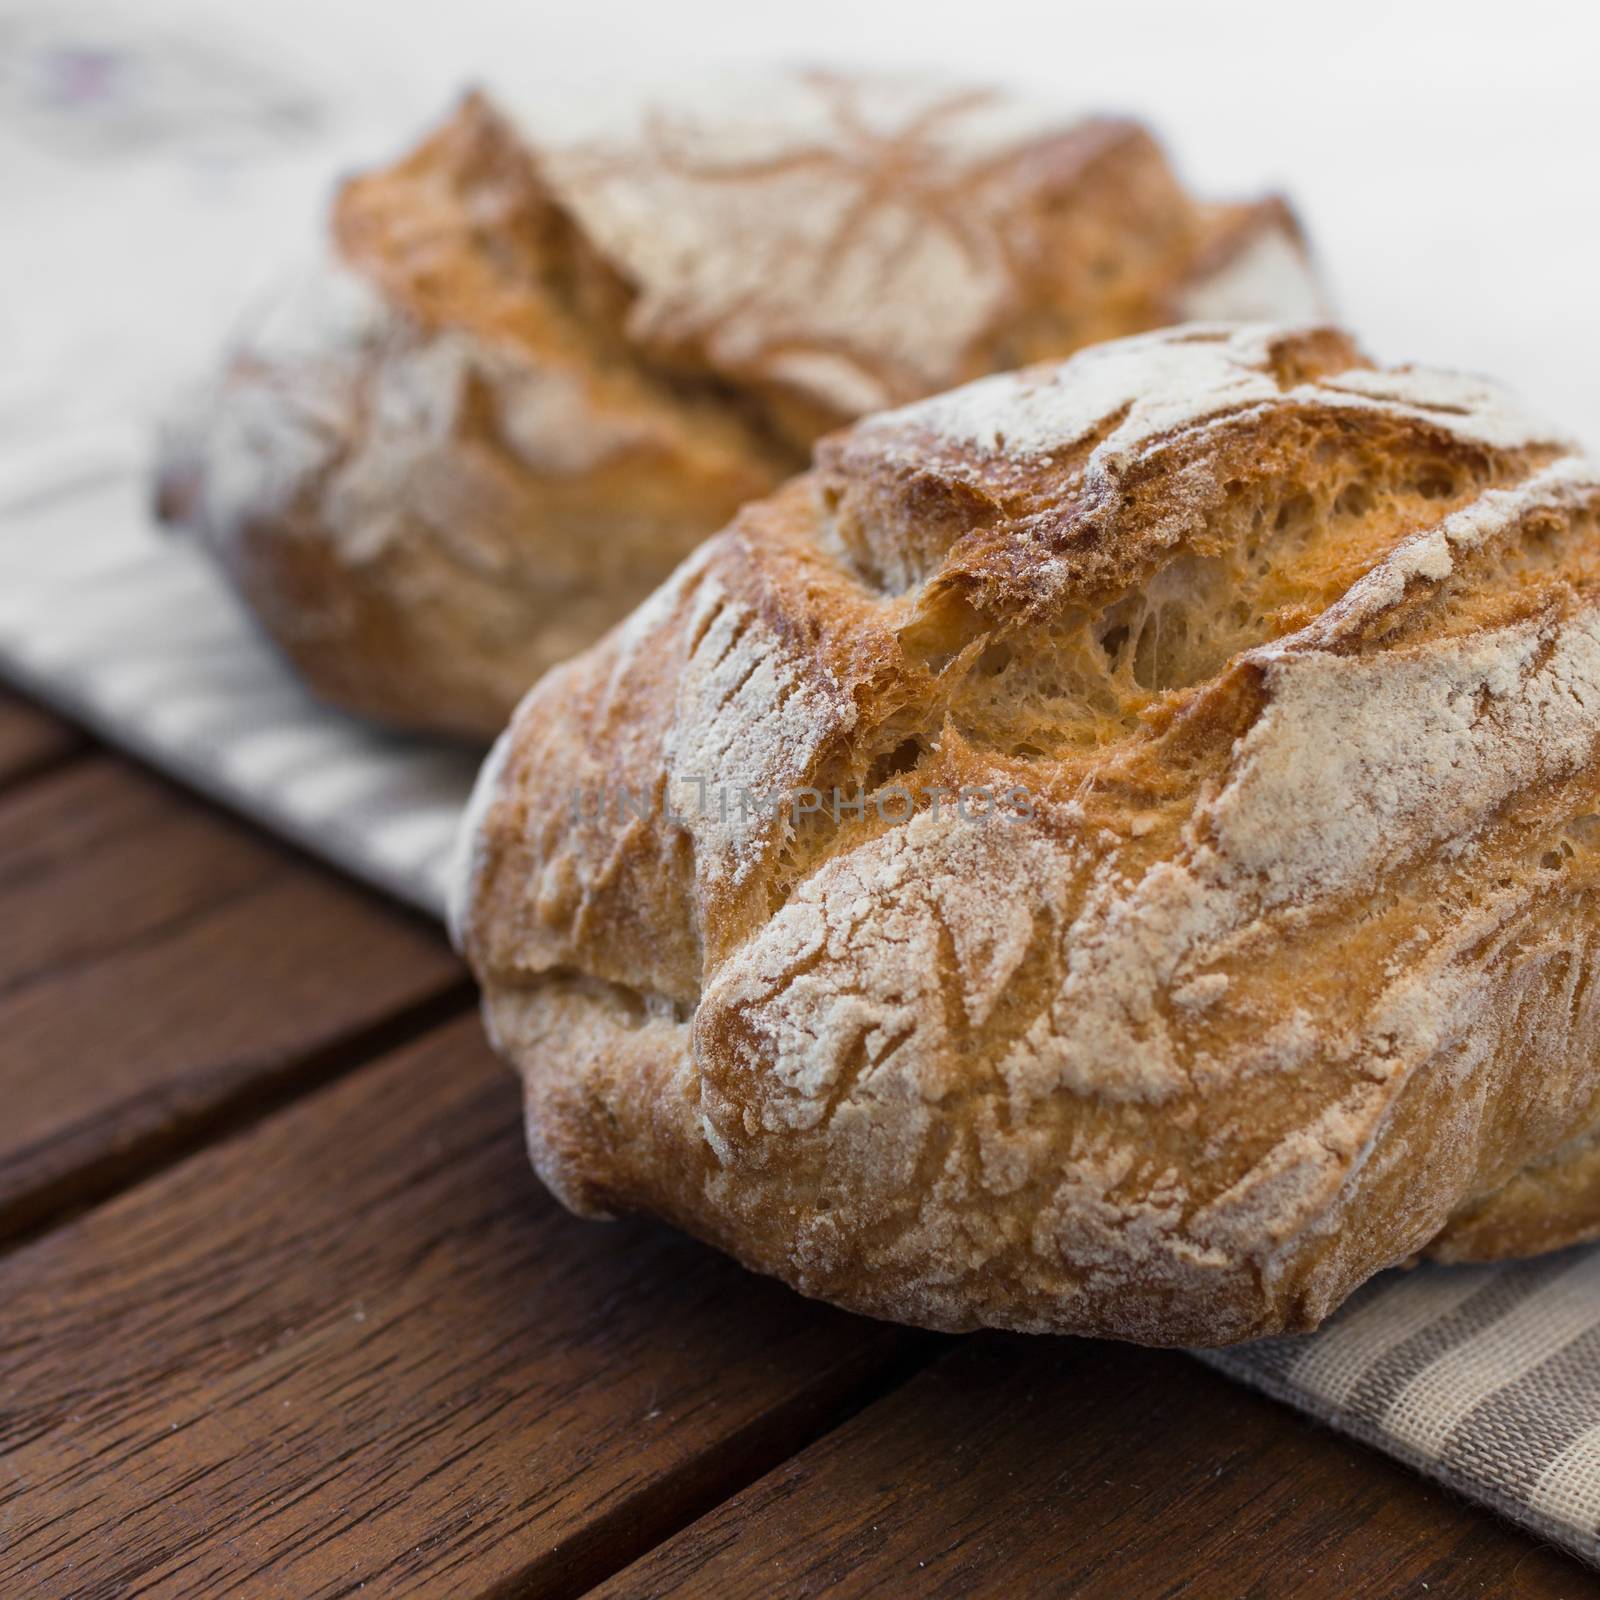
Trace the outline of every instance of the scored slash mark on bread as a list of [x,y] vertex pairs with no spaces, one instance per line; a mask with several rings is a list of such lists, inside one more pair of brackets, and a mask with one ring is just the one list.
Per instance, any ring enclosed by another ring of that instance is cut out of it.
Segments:
[[[1372,1271],[1424,1252],[1454,1260],[1531,1253],[1600,1233],[1595,917],[1600,711],[1600,473],[1486,382],[1416,368],[1377,369],[1339,332],[1255,327],[1148,334],[870,419],[822,445],[813,471],[742,513],[608,639],[548,676],[524,701],[484,792],[458,898],[458,935],[483,984],[490,1032],[525,1078],[533,1160],[558,1196],[587,1215],[651,1209],[804,1291],[858,1310],[946,1329],[990,1325],[1196,1344],[1314,1326]],[[909,790],[1025,786],[1034,816],[977,826],[939,817],[696,814],[693,779],[763,793],[869,785],[884,772]],[[651,796],[645,815],[575,810],[574,790]]]

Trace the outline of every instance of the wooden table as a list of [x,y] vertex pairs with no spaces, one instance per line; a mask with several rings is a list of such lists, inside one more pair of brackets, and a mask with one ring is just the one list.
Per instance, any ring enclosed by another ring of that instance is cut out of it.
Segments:
[[544,1195],[522,1155],[515,1083],[484,1046],[467,978],[436,929],[99,747],[33,707],[0,699],[0,1596],[436,1595],[452,1597],[710,1595],[1581,1595],[1595,1588],[1583,1568],[1399,1467],[1172,1353],[1080,1341],[941,1339],[852,1318],[804,1300],[655,1225],[576,1222]]

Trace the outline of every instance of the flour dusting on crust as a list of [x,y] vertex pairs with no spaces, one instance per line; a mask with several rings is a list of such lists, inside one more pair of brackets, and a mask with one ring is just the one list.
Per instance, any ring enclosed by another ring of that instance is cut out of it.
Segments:
[[1392,412],[1466,439],[1512,449],[1543,441],[1571,447],[1567,436],[1535,420],[1499,386],[1478,377],[1412,368],[1347,370],[1306,384],[1285,384],[1271,361],[1269,325],[1202,324],[1108,343],[1083,352],[1068,364],[1023,375],[1002,374],[871,419],[858,431],[861,437],[913,449],[934,442],[1005,456],[1042,456],[1070,449],[1096,433],[1107,418],[1118,419],[1091,456],[1091,475],[1124,466],[1150,444],[1206,421],[1255,408],[1277,408],[1306,402]]
[[[1332,330],[1207,327],[1136,339],[869,420],[827,447],[814,481],[746,511],[637,631],[574,665],[559,697],[535,692],[522,722],[548,754],[589,737],[591,683],[624,715],[633,781],[665,789],[692,764],[787,786],[892,783],[923,794],[1021,786],[1027,806],[973,823],[923,804],[895,824],[867,816],[737,831],[656,814],[619,850],[550,822],[540,781],[524,770],[484,817],[498,863],[466,912],[467,943],[502,1045],[525,1072],[541,1165],[561,1192],[657,1210],[815,1296],[920,1324],[1104,1333],[1154,1342],[1223,1342],[1317,1323],[1372,1271],[1419,1253],[1545,1249],[1600,1231],[1600,1207],[1564,1175],[1592,1138],[1600,1032],[1600,469],[1489,383],[1416,368],[1377,369]],[[616,989],[572,1012],[584,1044],[552,1056],[546,1019],[572,1000],[572,970],[627,988],[633,973],[679,998],[659,1074],[593,1065],[640,1036],[617,1025]],[[529,933],[519,897],[554,853],[581,887],[582,915]],[[661,944],[686,920],[703,934],[660,961]]]
[[1004,243],[1016,189],[984,172],[1008,153],[1048,137],[1078,144],[1086,161],[1098,146],[1093,126],[1015,97],[918,79],[842,77],[817,71],[735,80],[709,96],[693,93],[607,103],[579,116],[564,98],[551,106],[523,96],[512,108],[562,199],[636,291],[628,328],[642,344],[666,346],[704,340],[712,363],[728,373],[761,373],[816,395],[850,416],[954,380],[973,344],[1006,309],[1015,286]]

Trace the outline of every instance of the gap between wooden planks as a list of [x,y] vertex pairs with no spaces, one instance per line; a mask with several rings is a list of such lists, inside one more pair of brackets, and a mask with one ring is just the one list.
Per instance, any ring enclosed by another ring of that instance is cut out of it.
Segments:
[[88,740],[67,724],[0,689],[0,791],[64,761],[88,747]]
[[17,1235],[108,1192],[224,1128],[471,1004],[470,981],[437,930],[116,758],[91,753],[0,790],[0,1238]]
[[1514,1530],[1388,1458],[1337,1436],[1175,1352],[1106,1343],[983,1335],[970,1338],[916,1377],[675,1536],[595,1592],[594,1600],[715,1595],[720,1600],[792,1597],[1071,1595],[1077,1600],[1124,1600],[1131,1596],[1329,1600],[1388,1595],[1574,1597],[1596,1593],[1596,1579],[1563,1553]]

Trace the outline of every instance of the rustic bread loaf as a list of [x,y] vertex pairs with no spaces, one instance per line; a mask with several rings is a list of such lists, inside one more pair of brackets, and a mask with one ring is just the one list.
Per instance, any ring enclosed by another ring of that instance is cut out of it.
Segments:
[[534,1164],[560,1199],[586,1216],[652,1210],[806,1292],[857,1310],[949,1330],[984,1325],[1201,1345],[1313,1327],[1374,1271],[1423,1253],[1452,1260],[1533,1253],[1600,1234],[1600,763],[1600,469],[1485,383],[1432,370],[1374,367],[1337,331],[1196,327],[1131,338],[876,417],[822,442],[814,470],[744,511],[622,626],[531,691],[479,780],[453,915],[458,939],[480,978],[490,1035],[524,1075]]
[[468,98],[443,127],[397,165],[346,182],[333,206],[333,262],[294,286],[243,334],[214,387],[170,433],[159,478],[163,515],[197,528],[282,649],[323,697],[395,724],[491,737],[532,679],[623,616],[738,507],[804,466],[814,437],[863,413],[1100,339],[1193,316],[1314,315],[1317,297],[1296,225],[1281,201],[1212,207],[1190,200],[1143,128],[1117,119],[1066,121],[996,94],[800,73],[713,100],[582,111]]

